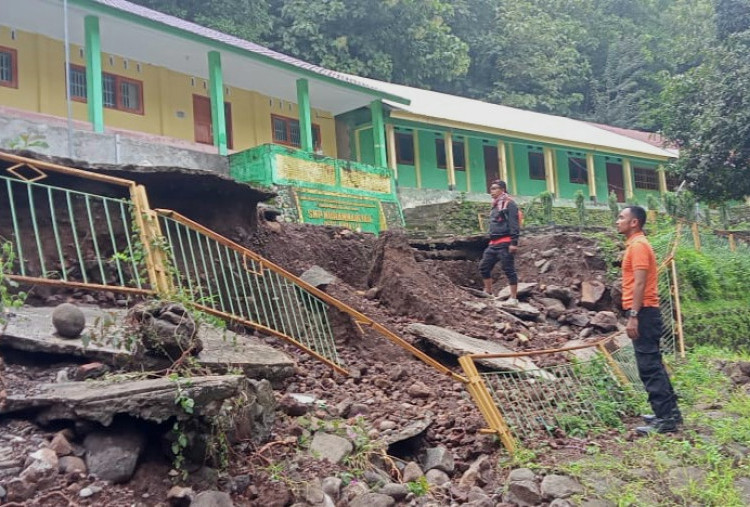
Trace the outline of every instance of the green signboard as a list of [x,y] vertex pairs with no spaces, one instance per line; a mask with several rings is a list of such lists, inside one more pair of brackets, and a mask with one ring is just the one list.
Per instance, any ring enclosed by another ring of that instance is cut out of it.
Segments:
[[379,201],[375,199],[321,191],[297,189],[296,194],[300,222],[321,225],[329,225],[343,227],[360,232],[368,232],[378,234],[386,228],[385,218]]

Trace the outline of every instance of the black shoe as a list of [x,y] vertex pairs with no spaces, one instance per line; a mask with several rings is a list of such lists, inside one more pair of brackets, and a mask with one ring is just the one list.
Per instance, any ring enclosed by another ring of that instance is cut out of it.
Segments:
[[[653,423],[657,418],[654,414],[646,414],[642,415],[642,420],[643,420],[645,424],[649,425]],[[675,423],[678,425],[682,425],[684,421],[682,416],[679,412],[677,416],[675,419]]]
[[643,435],[671,433],[674,433],[678,431],[678,424],[672,420],[654,418],[651,424],[635,428],[636,433]]

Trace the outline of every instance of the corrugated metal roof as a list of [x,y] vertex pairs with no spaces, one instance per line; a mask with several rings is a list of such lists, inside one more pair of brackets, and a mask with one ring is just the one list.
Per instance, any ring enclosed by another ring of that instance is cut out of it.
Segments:
[[642,141],[597,127],[589,123],[568,118],[529,111],[467,98],[354,76],[349,77],[387,92],[411,99],[409,106],[388,102],[391,107],[414,115],[431,119],[458,123],[481,130],[502,131],[510,135],[527,136],[534,139],[542,138],[551,143],[584,145],[601,151],[624,152],[649,158],[676,158],[675,153]]
[[[90,0],[90,2],[128,13],[163,25],[240,49],[264,58],[268,58],[280,63],[335,80],[356,87],[371,91],[376,95],[392,95],[392,99],[401,99],[401,97],[372,86],[351,76],[318,66],[278,52],[246,40],[227,34],[163,13],[123,0]],[[75,2],[85,6],[86,0]]]

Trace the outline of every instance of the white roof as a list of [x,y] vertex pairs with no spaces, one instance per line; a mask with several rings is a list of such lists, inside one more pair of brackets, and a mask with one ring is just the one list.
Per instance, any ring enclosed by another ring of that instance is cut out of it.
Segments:
[[541,140],[558,144],[573,144],[588,150],[620,154],[628,156],[641,156],[645,158],[674,158],[678,155],[673,151],[657,147],[645,142],[608,131],[585,122],[563,117],[528,111],[467,98],[364,78],[350,76],[363,81],[370,86],[410,100],[410,106],[388,101],[384,101],[394,109],[404,111],[413,115],[424,117],[433,123],[440,124],[440,120],[463,124],[465,129],[470,130],[490,131],[520,138],[528,137],[533,140]]

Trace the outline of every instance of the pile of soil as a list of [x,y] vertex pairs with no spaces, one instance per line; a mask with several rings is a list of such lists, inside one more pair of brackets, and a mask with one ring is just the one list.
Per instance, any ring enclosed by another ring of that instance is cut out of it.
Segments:
[[[568,340],[578,337],[577,331],[549,318],[523,327],[530,339],[522,344],[514,338],[521,327],[516,321],[498,319],[497,315],[476,305],[487,301],[478,293],[482,283],[476,269],[483,245],[477,247],[469,260],[431,260],[410,246],[408,238],[400,232],[388,232],[379,237],[330,227],[262,222],[252,236],[234,239],[298,276],[316,264],[337,277],[340,281],[327,287],[327,292],[417,346],[420,342],[405,332],[405,327],[416,322],[442,326],[473,337],[501,342],[510,348],[533,349],[561,346]],[[351,375],[343,376],[287,345],[268,339],[294,356],[298,363],[297,375],[286,381],[276,395],[280,399],[286,394],[308,394],[321,402],[308,418],[343,418],[356,404],[357,414],[365,419],[368,437],[377,442],[385,428],[401,428],[423,421],[427,428],[414,440],[384,448],[399,463],[411,462],[426,447],[445,446],[457,462],[454,477],[460,477],[479,456],[488,455],[492,464],[508,456],[495,437],[480,433],[486,424],[462,385],[415,358],[410,353],[367,328],[361,333],[353,326],[337,328],[340,356]],[[186,482],[197,490],[213,488],[229,491],[236,505],[290,505],[298,491],[293,486],[347,471],[346,466],[324,463],[299,453],[299,437],[305,433],[300,418],[278,410],[278,423],[269,443],[258,446],[243,442],[232,449],[227,469],[222,477],[210,472],[193,473]],[[537,292],[550,285],[566,287],[578,294],[582,280],[604,280],[606,268],[592,240],[573,233],[551,233],[524,238],[516,261],[521,282],[538,282]],[[166,505],[166,492],[174,479],[169,462],[159,455],[148,455],[129,484],[104,486],[92,499],[78,498],[79,490],[94,480],[87,478],[63,477],[27,505],[66,505],[62,497],[76,505]],[[24,439],[29,446],[15,446],[19,456],[52,435],[52,430],[15,420],[2,421],[4,439]],[[6,383],[50,380],[62,364],[31,365],[10,361],[3,374]],[[585,446],[563,436],[551,445],[568,450],[545,459],[551,463],[567,454],[583,454]],[[500,491],[505,478],[496,470],[483,479],[485,491]],[[540,274],[541,253],[554,249],[549,266]],[[426,497],[440,506],[452,503],[450,497]],[[454,357],[437,358],[460,373]],[[497,290],[506,284],[497,267]],[[65,297],[76,299],[93,296],[76,292]],[[284,480],[279,480],[277,463],[284,467]],[[457,499],[466,493],[454,491]]]

